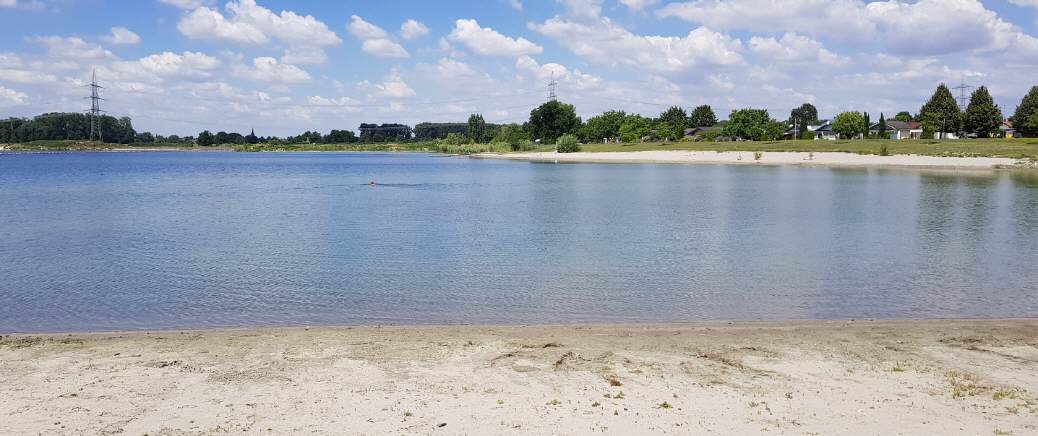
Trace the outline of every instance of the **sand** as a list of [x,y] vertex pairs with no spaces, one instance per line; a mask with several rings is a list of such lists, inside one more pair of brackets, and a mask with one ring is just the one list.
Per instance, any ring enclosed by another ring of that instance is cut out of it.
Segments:
[[802,153],[796,152],[764,152],[759,161],[755,159],[754,152],[675,151],[642,151],[638,152],[589,152],[567,153],[546,152],[501,154],[487,153],[476,155],[481,158],[555,162],[620,163],[677,163],[771,165],[829,166],[852,167],[878,167],[988,170],[1022,164],[1018,159],[982,157],[945,157],[910,155],[881,156],[834,152]]
[[826,435],[830,434],[945,435],[1038,434],[1038,320],[996,320],[988,321],[817,322],[672,325],[492,327],[480,326],[256,329],[246,330],[55,335],[6,335],[0,341],[0,434],[366,434],[492,435],[497,434],[755,434]]

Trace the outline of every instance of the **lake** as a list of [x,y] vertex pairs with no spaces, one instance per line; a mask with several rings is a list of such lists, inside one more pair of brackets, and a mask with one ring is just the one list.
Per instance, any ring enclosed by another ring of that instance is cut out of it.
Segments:
[[815,319],[1025,317],[1038,316],[1038,176],[1022,172],[974,173],[752,166],[530,163],[418,154],[169,152],[129,153],[0,154],[0,332],[33,332],[361,324],[543,324]]

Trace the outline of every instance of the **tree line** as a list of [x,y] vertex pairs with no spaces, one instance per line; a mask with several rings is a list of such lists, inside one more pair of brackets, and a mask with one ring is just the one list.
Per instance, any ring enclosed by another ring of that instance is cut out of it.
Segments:
[[[359,126],[359,135],[350,130],[332,130],[326,134],[311,130],[289,137],[245,135],[239,133],[202,131],[195,137],[164,136],[135,131],[129,117],[100,116],[97,120],[105,142],[126,144],[137,143],[180,143],[207,146],[227,144],[292,143],[371,143],[438,140],[454,145],[495,142],[508,144],[513,150],[532,149],[537,143],[555,144],[559,138],[569,134],[582,143],[610,141],[627,142],[679,140],[686,137],[686,130],[694,129],[694,138],[705,140],[774,140],[792,136],[807,139],[815,138],[807,127],[820,124],[817,108],[807,103],[791,110],[789,118],[782,120],[773,119],[766,109],[746,108],[731,111],[727,120],[719,121],[710,105],[699,105],[689,112],[678,106],[670,107],[654,118],[613,110],[582,120],[573,105],[553,100],[532,110],[525,123],[497,124],[487,123],[481,114],[472,114],[466,123],[419,123],[413,127],[396,123],[364,123]],[[921,123],[924,139],[951,133],[985,138],[999,135],[1004,117],[985,86],[974,91],[966,108],[961,110],[947,86],[942,83],[914,116],[906,111],[896,114],[892,120]],[[0,143],[14,143],[41,140],[88,140],[90,132],[90,115],[77,113],[48,113],[30,119],[10,118],[0,121]],[[888,121],[882,112],[875,127],[871,122],[868,112],[847,111],[836,115],[832,122],[832,130],[842,138],[888,137]],[[1025,96],[1009,121],[1020,136],[1038,137],[1038,85]]]

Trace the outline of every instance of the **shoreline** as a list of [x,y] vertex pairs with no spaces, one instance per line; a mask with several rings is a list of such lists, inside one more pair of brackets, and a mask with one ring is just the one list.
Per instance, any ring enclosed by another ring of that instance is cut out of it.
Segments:
[[1016,166],[1027,161],[1010,158],[978,157],[953,157],[910,155],[881,156],[839,152],[763,152],[759,161],[755,160],[755,152],[727,151],[690,151],[660,150],[656,151],[613,152],[581,152],[573,153],[539,152],[502,154],[496,153],[484,153],[472,156],[477,158],[564,163],[638,163],[661,164],[706,164],[807,166],[830,167],[932,169],[977,170],[993,170]]
[[1027,434],[1038,430],[1038,318],[1019,319],[702,322],[683,324],[632,324],[504,326],[488,325],[244,328],[240,329],[32,334],[4,334],[0,340],[0,381],[6,392],[0,400],[0,428],[9,433],[246,434],[323,433],[388,434],[688,434],[712,433],[836,434],[850,428],[872,434],[991,434],[996,431]]

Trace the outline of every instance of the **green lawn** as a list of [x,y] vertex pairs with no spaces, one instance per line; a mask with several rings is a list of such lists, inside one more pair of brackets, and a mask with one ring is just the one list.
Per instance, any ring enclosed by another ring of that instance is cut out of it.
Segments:
[[[936,156],[979,157],[997,157],[1038,159],[1038,137],[1025,139],[980,139],[958,140],[849,140],[831,141],[819,140],[775,141],[753,142],[749,141],[731,142],[665,142],[618,144],[586,144],[581,146],[582,152],[618,152],[672,150],[705,151],[818,152],[845,152],[861,154],[880,154],[881,146],[886,145],[890,154],[910,154]],[[550,151],[555,148],[546,146],[537,149],[537,151]]]

